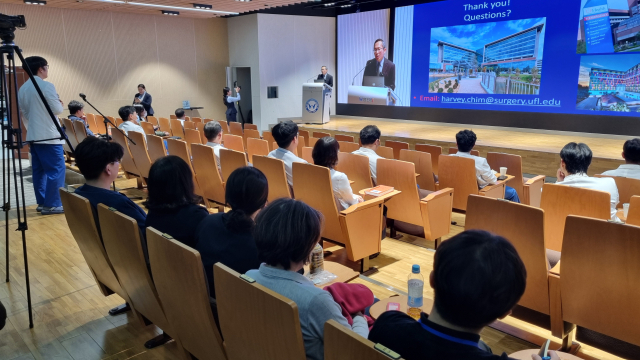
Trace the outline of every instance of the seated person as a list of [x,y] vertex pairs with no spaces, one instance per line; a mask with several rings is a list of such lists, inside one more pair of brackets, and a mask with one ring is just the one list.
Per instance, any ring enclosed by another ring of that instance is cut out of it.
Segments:
[[[488,185],[496,184],[498,180],[495,174],[496,172],[491,169],[486,159],[478,156],[471,155],[470,153],[476,143],[477,138],[475,133],[470,130],[463,130],[457,133],[456,138],[458,152],[449,156],[455,156],[473,159],[475,161],[476,175],[479,188],[481,189]],[[519,197],[515,189],[505,185],[505,199],[513,202],[520,203]]]
[[605,191],[611,195],[610,202],[611,220],[616,221],[620,221],[616,215],[617,211],[616,207],[619,201],[619,193],[614,179],[610,178],[602,178],[590,177],[586,174],[592,160],[592,152],[586,144],[572,142],[564,146],[560,153],[561,160],[560,167],[557,172],[557,184],[567,185],[580,188],[584,188]]
[[312,155],[315,165],[326,167],[330,169],[331,180],[334,196],[336,200],[336,205],[338,205],[339,211],[344,210],[353,205],[364,201],[360,195],[354,195],[348,179],[345,174],[334,169],[338,162],[339,144],[334,138],[328,136],[318,140],[313,148]]
[[130,131],[135,131],[141,133],[146,137],[146,135],[143,129],[138,123],[138,115],[134,107],[129,105],[130,106],[125,106],[121,107],[118,111],[119,116],[124,122],[117,127],[121,130],[126,134]]
[[622,156],[625,160],[625,164],[620,165],[618,169],[606,171],[602,175],[623,177],[636,179],[640,180],[640,138],[633,138],[635,139],[628,140],[624,143]]
[[197,197],[194,193],[194,185],[192,172],[188,164],[180,157],[169,155],[155,161],[150,169],[147,183],[148,197],[145,205],[148,210],[145,226],[152,227],[161,232],[169,234],[175,239],[195,249],[195,241],[196,229],[202,220],[209,214],[205,207],[197,205]]
[[175,110],[175,115],[177,119],[178,120],[180,121],[184,129],[184,122],[186,121],[185,117],[185,113],[183,109],[181,108],[179,108]]
[[233,171],[226,182],[225,195],[225,200],[231,208],[229,212],[209,215],[201,222],[196,231],[196,248],[200,253],[207,278],[210,296],[215,299],[215,291],[213,273],[213,265],[217,262],[221,262],[235,271],[243,273],[260,266],[256,244],[252,232],[255,224],[254,219],[267,202],[268,194],[268,183],[266,177],[260,170],[250,167],[242,167]]
[[215,121],[210,121],[205,124],[204,129],[204,134],[208,142],[205,144],[213,148],[218,169],[221,175],[220,154],[220,149],[225,147],[221,144],[222,140],[223,130],[219,122]]
[[73,100],[68,104],[68,108],[70,113],[69,120],[82,122],[84,125],[86,130],[87,136],[96,136],[90,129],[85,119],[85,114],[83,109],[84,105],[83,103],[75,100]]
[[309,262],[311,252],[320,239],[322,224],[322,214],[300,201],[282,198],[271,203],[257,216],[254,236],[260,258],[264,260],[258,270],[250,270],[246,274],[258,283],[295,302],[297,306],[307,359],[320,360],[324,359],[324,323],[332,319],[366,338],[369,332],[366,319],[360,314],[353,317],[353,323],[351,327],[343,315],[340,305],[336,303],[329,292],[316,287],[312,281],[297,272],[303,269],[304,264]]
[[395,311],[387,311],[378,318],[370,332],[369,338],[372,342],[381,344],[398,353],[406,360],[429,360],[452,359],[461,360],[484,359],[508,359],[506,354],[494,355],[485,343],[480,340],[480,333],[483,328],[496,320],[508,316],[525,291],[526,281],[526,269],[515,248],[504,238],[484,231],[470,230],[457,235],[441,244],[435,254],[432,271],[429,277],[429,283],[435,294],[433,309],[429,315],[422,313],[418,322],[403,312]]
[[147,113],[143,106],[140,104],[137,104],[133,105],[136,111],[137,117],[138,115],[138,123],[143,122],[141,121],[146,121]]
[[352,153],[355,154],[367,156],[369,159],[370,169],[374,187],[377,182],[377,160],[382,157],[377,154],[376,151],[381,145],[380,140],[381,133],[377,126],[373,125],[368,125],[361,130],[359,135],[362,146],[357,150]]
[[272,135],[279,147],[279,148],[272,151],[268,154],[269,157],[279,159],[284,162],[288,184],[292,187],[293,185],[292,170],[292,165],[294,162],[307,163],[304,159],[298,157],[292,152],[297,148],[299,139],[298,138],[298,128],[297,124],[290,120],[286,120],[275,125],[272,130]]

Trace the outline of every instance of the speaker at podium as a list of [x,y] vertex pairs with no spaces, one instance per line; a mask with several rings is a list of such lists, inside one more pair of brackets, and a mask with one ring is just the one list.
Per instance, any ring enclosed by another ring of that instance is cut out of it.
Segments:
[[322,124],[330,122],[330,116],[329,111],[332,88],[328,85],[324,83],[324,80],[315,80],[315,83],[304,83],[303,86],[302,109],[302,122],[312,124]]

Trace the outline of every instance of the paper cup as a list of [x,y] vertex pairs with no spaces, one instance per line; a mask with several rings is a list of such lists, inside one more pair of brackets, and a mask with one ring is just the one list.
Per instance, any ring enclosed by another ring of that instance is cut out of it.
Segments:
[[507,167],[500,167],[500,175],[502,176],[506,176],[507,172]]
[[627,216],[628,218],[628,213],[630,204],[629,203],[625,203],[624,205],[623,203],[623,211],[625,219]]

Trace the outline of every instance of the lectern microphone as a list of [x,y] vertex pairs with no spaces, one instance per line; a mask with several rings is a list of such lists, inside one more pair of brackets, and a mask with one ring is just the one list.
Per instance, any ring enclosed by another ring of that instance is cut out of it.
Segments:
[[369,60],[368,62],[367,60],[367,65],[364,66],[366,67],[364,67],[357,73],[356,74],[353,78],[352,83],[352,85],[354,85],[355,79],[367,66],[371,60]]

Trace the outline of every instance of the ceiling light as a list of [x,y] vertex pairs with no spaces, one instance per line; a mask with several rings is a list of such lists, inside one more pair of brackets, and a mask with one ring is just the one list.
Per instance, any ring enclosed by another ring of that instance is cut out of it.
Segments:
[[349,5],[342,5],[341,8],[347,8],[352,6],[352,4],[347,4]]
[[210,10],[212,9],[212,5],[202,4],[198,4],[194,3],[193,6],[194,8],[199,9],[206,9]]
[[[171,6],[155,4],[134,2],[129,1],[117,0],[89,0],[93,1],[110,3],[127,5],[153,7],[165,9],[171,9],[189,11],[193,11],[215,13],[229,15],[239,15],[239,13],[235,12],[221,11],[217,10],[199,9],[191,7],[192,8],[185,7]],[[34,1],[30,0],[28,1]]]
[[323,5],[326,7],[333,6],[336,4],[334,3],[327,3]]
[[252,0],[237,0],[235,1],[244,2],[249,2]]
[[24,0],[24,3],[30,5],[46,5],[46,1],[36,0]]
[[175,11],[169,11],[161,10],[162,14],[167,15],[171,15],[175,16],[179,15],[179,12]]

